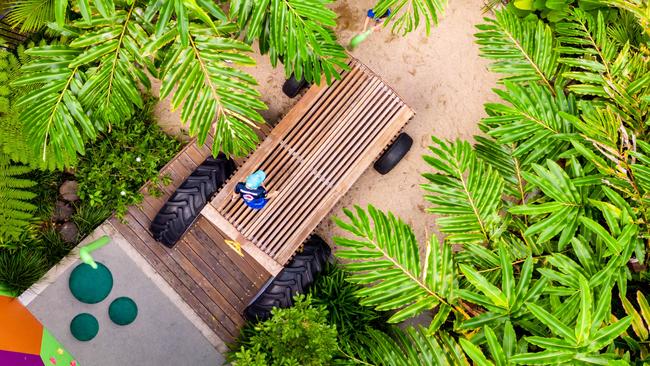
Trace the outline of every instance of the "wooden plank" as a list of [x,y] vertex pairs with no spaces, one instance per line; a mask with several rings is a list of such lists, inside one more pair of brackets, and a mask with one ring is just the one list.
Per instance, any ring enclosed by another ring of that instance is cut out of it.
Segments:
[[[232,294],[234,299],[240,299],[234,304],[231,300],[231,304],[236,305],[236,309],[239,310],[243,307],[241,303],[243,296],[249,294],[251,282],[244,273],[231,263],[214,243],[195,225],[183,238],[193,252],[198,256],[197,260],[205,263],[211,272],[218,276]],[[224,295],[229,296],[226,292]]]
[[[199,300],[210,312],[213,318],[217,320],[220,324],[230,332],[237,327],[230,318],[210,297],[204,290],[200,284],[187,272],[188,268],[184,268],[178,263],[184,259],[177,255],[174,255],[174,251],[167,248],[157,242],[150,236],[142,233],[146,233],[147,229],[130,213],[125,216],[128,225],[147,246],[183,283]],[[232,336],[236,337],[237,333],[233,333]],[[203,280],[199,276],[198,280]],[[204,280],[202,284],[206,284]]]
[[247,239],[227,220],[210,204],[207,204],[200,214],[216,226],[231,240],[238,242],[243,250],[256,260],[259,263],[273,276],[277,275],[283,268],[283,266],[261,250],[254,244]]
[[[239,273],[243,274],[248,281],[256,288],[261,287],[267,280],[271,276],[253,258],[245,254],[241,256],[225,244],[225,238],[208,220],[201,216],[197,221],[192,230],[199,240],[210,240],[214,243],[209,247],[211,254],[221,263],[226,263],[228,267],[232,266],[233,271],[238,270],[235,275],[239,278]],[[204,236],[209,239],[204,239]]]
[[[376,138],[374,143],[369,148],[366,153],[359,157],[350,168],[345,173],[340,182],[334,190],[330,192],[312,213],[312,217],[324,218],[336,204],[358,179],[390,142],[393,138],[413,116],[414,112],[409,108],[405,106],[399,113],[394,122],[381,132],[381,135]],[[311,233],[317,225],[303,225],[285,240],[290,243],[297,241],[303,242]],[[280,263],[286,263],[293,255],[293,250],[288,246],[284,246],[274,258]]]
[[114,217],[107,221],[129,242],[155,269],[196,313],[219,337],[228,339],[233,337],[229,332],[225,332],[223,325],[219,322],[205,305],[195,295],[193,290],[185,285],[163,262],[135,233],[129,226],[122,223]]

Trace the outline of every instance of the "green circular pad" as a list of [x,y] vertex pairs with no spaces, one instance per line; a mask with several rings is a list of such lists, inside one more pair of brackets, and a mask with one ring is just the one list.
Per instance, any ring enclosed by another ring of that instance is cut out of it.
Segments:
[[138,313],[138,309],[136,304],[131,298],[125,297],[121,297],[116,299],[110,304],[109,309],[109,316],[112,321],[116,324],[124,326],[129,324],[133,322],[136,318]]
[[84,303],[91,304],[99,303],[107,297],[111,291],[113,286],[113,278],[109,269],[102,264],[97,262],[98,268],[94,269],[89,265],[84,263],[77,266],[72,272],[69,279],[69,286],[72,293],[75,298]]
[[70,326],[70,330],[72,334],[77,340],[82,341],[88,341],[92,339],[97,335],[99,328],[99,324],[97,320],[93,315],[86,313],[82,313],[75,316],[71,322]]

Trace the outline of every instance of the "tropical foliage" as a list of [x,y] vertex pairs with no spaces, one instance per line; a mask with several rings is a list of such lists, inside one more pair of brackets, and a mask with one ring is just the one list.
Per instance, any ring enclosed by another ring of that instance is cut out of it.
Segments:
[[29,201],[35,196],[33,192],[29,191],[29,188],[35,186],[35,182],[25,178],[23,176],[32,170],[28,167],[12,163],[7,155],[0,153],[0,243],[6,240],[17,238],[23,228],[29,224],[32,217],[32,213],[37,207]]
[[250,337],[240,340],[243,345],[236,351],[230,354],[234,365],[264,366],[269,365],[298,365],[313,366],[328,365],[337,352],[337,335],[336,326],[327,324],[327,311],[324,306],[312,306],[310,296],[296,295],[293,307],[285,309],[274,308],[270,319],[255,325]]
[[98,210],[105,206],[114,209],[118,217],[123,217],[129,206],[140,203],[143,198],[140,188],[148,183],[148,193],[155,196],[159,193],[158,184],[165,185],[170,183],[171,177],[159,176],[159,169],[174,157],[181,148],[181,143],[163,132],[153,117],[153,105],[151,101],[145,101],[144,109],[137,111],[133,117],[126,121],[113,123],[112,132],[94,142],[86,155],[80,158],[74,175],[79,185],[79,196],[91,208]]
[[409,364],[390,359],[396,354],[408,354],[408,361],[424,364],[466,364],[489,365],[524,364],[642,364],[647,361],[647,299],[638,292],[633,306],[628,290],[648,282],[648,206],[650,149],[647,126],[650,78],[644,23],[623,27],[631,19],[626,6],[611,2],[622,9],[600,7],[589,11],[569,6],[563,19],[550,23],[534,13],[523,19],[510,6],[500,10],[478,27],[476,37],[483,57],[491,60],[490,70],[500,74],[502,86],[495,90],[502,102],[486,104],[487,117],[479,123],[484,135],[477,137],[475,146],[463,141],[443,141],[433,137],[430,154],[424,158],[434,171],[424,175],[427,181],[422,187],[443,238],[441,243],[433,237],[422,246],[410,227],[392,215],[371,207],[345,211],[346,218],[334,221],[352,236],[335,238],[338,257],[345,259],[350,281],[365,285],[356,293],[364,304],[393,312],[389,322],[397,323],[433,309],[429,328],[407,331],[408,336],[383,333],[373,339],[374,346],[357,352],[356,358],[375,364]]

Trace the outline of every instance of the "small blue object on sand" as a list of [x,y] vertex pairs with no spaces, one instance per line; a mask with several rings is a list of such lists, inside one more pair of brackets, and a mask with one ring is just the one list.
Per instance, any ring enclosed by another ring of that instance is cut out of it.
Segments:
[[378,17],[376,15],[373,9],[369,9],[367,12],[367,14],[368,18],[375,19],[373,20],[379,21],[379,20],[390,16],[391,14],[391,10],[389,9],[382,15]]

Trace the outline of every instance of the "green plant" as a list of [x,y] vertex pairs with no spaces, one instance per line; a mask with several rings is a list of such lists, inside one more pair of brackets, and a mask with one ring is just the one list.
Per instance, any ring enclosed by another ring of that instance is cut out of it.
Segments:
[[72,221],[76,224],[79,230],[79,236],[82,238],[89,234],[112,214],[112,209],[108,206],[92,206],[82,201],[74,204],[75,212],[72,217]]
[[636,364],[641,365],[650,362],[650,306],[646,297],[641,291],[637,291],[635,300],[638,310],[632,302],[625,297],[620,298],[625,314],[632,317],[631,331],[625,332],[621,338],[625,342],[626,348],[630,349],[633,353],[633,359],[636,360]]
[[[476,146],[460,141],[443,141],[435,138],[426,159],[433,171],[424,175],[428,183],[422,185],[444,241],[430,240],[423,256],[411,228],[398,219],[373,208],[345,210],[346,220],[334,220],[352,237],[334,238],[352,281],[367,286],[357,292],[362,304],[394,312],[388,322],[395,323],[432,309],[434,313],[425,336],[429,341],[445,334],[454,340],[432,348],[447,355],[444,346],[458,344],[465,359],[479,365],[538,364],[584,365],[589,364],[624,365],[638,360],[642,343],[629,336],[629,326],[643,340],[645,323],[625,298],[628,288],[642,287],[647,279],[649,212],[650,164],[647,123],[650,88],[650,63],[645,52],[647,38],[623,33],[640,31],[646,25],[614,27],[612,22],[628,18],[626,5],[620,9],[586,11],[570,5],[563,20],[551,23],[533,16],[522,20],[511,7],[496,11],[494,18],[478,26],[477,38],[482,56],[491,60],[490,69],[502,75],[503,87],[496,91],[502,101],[485,105],[488,116],[479,124],[485,135],[476,137]],[[375,346],[375,360],[389,359],[395,348]],[[408,357],[413,363],[427,351],[418,351]],[[623,302],[613,300],[612,293],[619,293]]]
[[327,324],[327,311],[324,306],[316,307],[311,304],[312,300],[309,296],[297,295],[293,307],[284,309],[274,308],[271,318],[254,326],[254,331],[251,337],[240,341],[242,345],[239,349],[230,352],[229,357],[234,365],[314,365],[328,365],[337,352],[337,335],[336,326]]
[[[180,142],[165,134],[153,120],[151,103],[147,103],[144,109],[128,121],[117,122],[113,125],[111,133],[98,140],[80,161],[75,173],[76,178],[79,184],[79,195],[84,204],[93,209],[102,208],[102,213],[107,209],[115,209],[119,217],[123,216],[129,206],[141,202],[143,196],[139,191],[144,184],[150,181],[152,185],[160,184],[168,184],[168,178],[159,177],[159,169],[167,163],[180,149]],[[86,218],[90,217],[82,211]],[[99,218],[95,217],[91,221]]]
[[49,268],[46,261],[39,252],[27,249],[15,251],[11,251],[0,249],[0,284],[4,285],[9,291],[18,294],[29,288],[32,284],[38,281]]
[[[28,92],[30,88],[18,87],[11,85],[22,73],[21,66],[31,61],[31,57],[25,53],[25,49],[36,46],[33,42],[29,42],[24,45],[18,45],[14,53],[4,50],[0,50],[0,82],[4,83],[0,91],[0,150],[9,155],[12,160],[28,165],[36,169],[47,170],[61,169],[66,165],[74,165],[76,161],[76,155],[63,162],[58,162],[50,158],[43,159],[42,154],[36,151],[33,146],[29,143],[27,127],[20,118],[23,108],[17,105],[17,100]],[[40,41],[40,46],[46,45],[45,41]],[[51,155],[51,148],[49,148],[47,156]],[[38,88],[38,84],[33,86]]]
[[0,11],[6,11],[7,15],[5,20],[14,27],[19,27],[20,32],[27,33],[34,32],[42,29],[49,23],[54,21],[55,17],[54,12],[54,5],[56,0],[7,0],[4,4],[0,4]]
[[336,326],[341,344],[353,342],[365,333],[366,329],[381,329],[385,328],[386,315],[360,303],[355,293],[363,288],[346,280],[348,275],[338,263],[328,263],[325,269],[315,280],[308,292],[312,299],[312,305],[319,307],[324,307],[327,311],[328,323]]
[[431,27],[437,25],[439,16],[443,14],[447,1],[445,0],[377,0],[376,4],[373,8],[376,14],[384,14],[389,9],[391,9],[391,14],[388,18],[385,26],[391,25],[392,31],[404,35],[412,31],[420,26],[420,21],[424,22],[426,34],[429,35]]
[[17,238],[24,229],[30,222],[32,218],[32,213],[37,207],[29,201],[36,195],[28,189],[36,184],[35,182],[21,177],[30,172],[30,168],[25,166],[13,164],[8,157],[0,152],[0,242],[13,238]]

